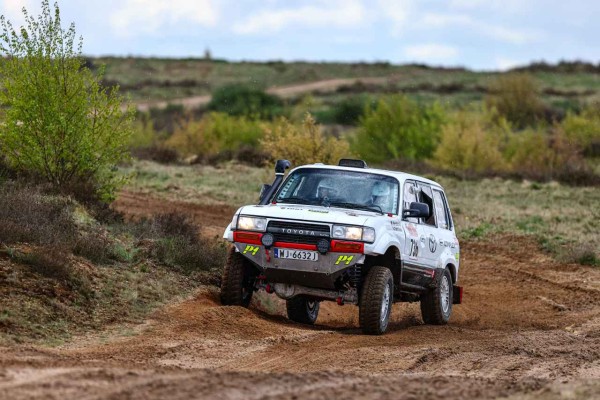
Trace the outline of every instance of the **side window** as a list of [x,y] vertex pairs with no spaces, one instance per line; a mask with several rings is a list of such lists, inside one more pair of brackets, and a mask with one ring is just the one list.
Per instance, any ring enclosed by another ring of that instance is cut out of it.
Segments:
[[433,226],[436,226],[436,215],[434,210],[434,206],[432,190],[430,186],[425,184],[420,183],[419,186],[420,189],[419,194],[419,201],[428,205],[430,210],[430,214],[428,218],[423,218],[422,221],[425,224]]
[[435,206],[435,210],[438,222],[438,227],[445,229],[451,229],[448,223],[448,219],[447,214],[448,213],[442,193],[438,190],[434,190],[433,193]]
[[[403,196],[403,209],[407,209],[410,207],[410,203],[417,202],[416,187],[412,181],[407,181],[404,183]],[[414,223],[418,223],[418,218],[406,218],[407,221]]]

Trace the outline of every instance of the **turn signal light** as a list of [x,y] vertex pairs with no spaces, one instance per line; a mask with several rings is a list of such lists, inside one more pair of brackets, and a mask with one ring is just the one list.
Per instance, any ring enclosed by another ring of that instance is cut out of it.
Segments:
[[261,240],[262,234],[260,233],[235,231],[234,234],[234,242],[262,245]]
[[331,240],[331,251],[334,252],[357,253],[364,253],[364,243],[358,242],[353,242],[341,241]]

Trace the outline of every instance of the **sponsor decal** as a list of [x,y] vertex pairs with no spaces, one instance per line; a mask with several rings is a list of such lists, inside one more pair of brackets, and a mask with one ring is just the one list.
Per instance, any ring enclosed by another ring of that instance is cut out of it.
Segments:
[[242,254],[250,253],[253,256],[255,256],[257,252],[258,252],[260,248],[259,246],[247,245],[246,246]]
[[459,259],[459,252],[458,252],[454,254],[455,259],[458,263]]
[[417,237],[418,235],[417,230],[415,226],[416,225],[410,224],[406,224],[406,228],[410,235],[411,236]]
[[307,210],[310,212],[319,213],[325,214],[329,213],[329,211],[323,210],[318,210],[311,209]]
[[339,265],[341,263],[345,263],[345,265],[349,265],[349,263],[353,260],[354,256],[348,256],[342,255],[341,257],[340,255],[335,263],[335,265]]

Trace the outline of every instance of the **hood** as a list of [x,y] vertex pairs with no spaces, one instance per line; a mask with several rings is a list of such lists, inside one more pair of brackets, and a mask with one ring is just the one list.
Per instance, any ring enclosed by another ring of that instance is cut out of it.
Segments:
[[276,219],[287,219],[298,220],[306,222],[323,223],[334,223],[354,225],[365,225],[365,222],[371,217],[378,215],[378,213],[359,210],[353,210],[341,208],[290,204],[270,204],[268,205],[259,205],[245,206],[240,209],[240,215],[248,215],[266,217]]

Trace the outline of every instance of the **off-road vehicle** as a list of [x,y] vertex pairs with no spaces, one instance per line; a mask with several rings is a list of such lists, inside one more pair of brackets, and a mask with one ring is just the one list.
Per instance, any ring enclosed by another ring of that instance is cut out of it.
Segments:
[[317,319],[320,301],[334,300],[340,305],[351,303],[359,306],[360,329],[369,334],[383,334],[387,329],[393,302],[420,302],[423,321],[428,324],[447,324],[453,305],[462,302],[462,288],[457,285],[459,269],[459,248],[450,211],[443,188],[436,182],[406,173],[368,168],[364,161],[344,159],[337,166],[318,164],[301,166],[292,170],[284,180],[285,171],[291,166],[287,160],[278,160],[275,168],[276,176],[272,185],[263,184],[259,204],[241,207],[235,214],[223,237],[232,244],[222,277],[221,300],[224,305],[248,306],[254,291],[261,290],[276,294],[287,302],[287,314],[292,321],[313,325]]

